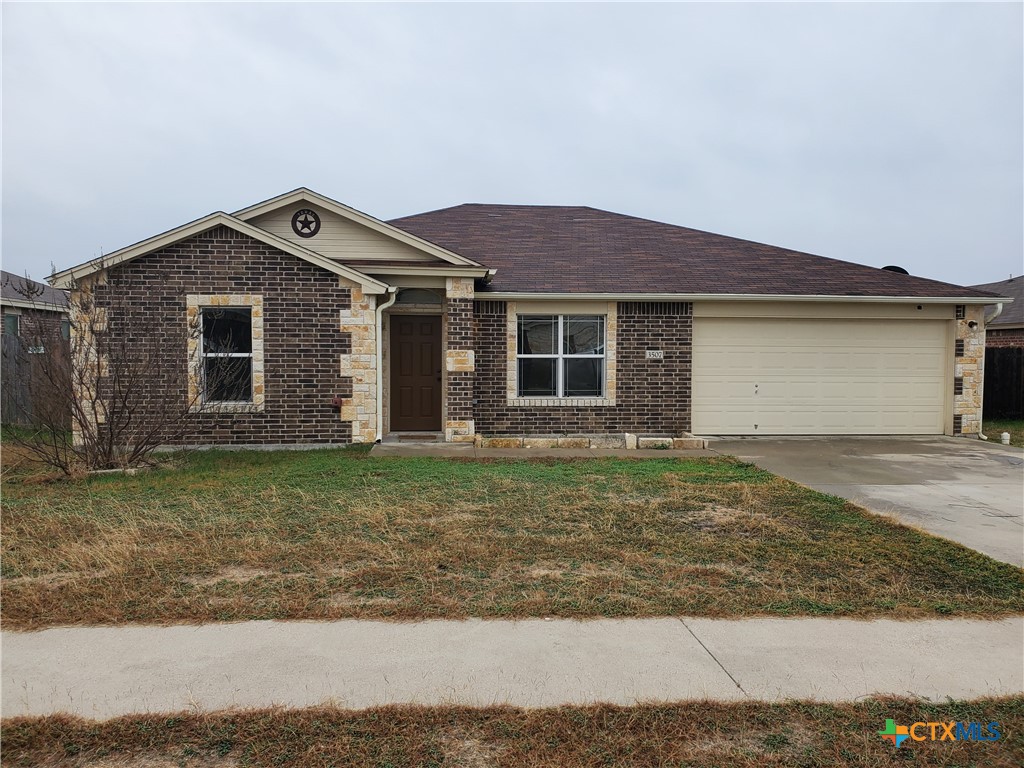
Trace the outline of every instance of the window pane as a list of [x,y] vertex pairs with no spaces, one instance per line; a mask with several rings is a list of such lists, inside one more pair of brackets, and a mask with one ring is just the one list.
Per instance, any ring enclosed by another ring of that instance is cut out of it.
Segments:
[[3,333],[14,336],[19,336],[19,322],[20,318],[18,315],[10,314],[4,314],[3,319]]
[[518,392],[519,396],[545,396],[552,397],[556,395],[556,360],[552,358],[519,358],[518,363]]
[[61,322],[60,329],[61,337],[65,340],[70,340],[71,325],[69,320],[62,320]]
[[570,316],[565,317],[565,324],[563,350],[565,354],[604,354],[604,318],[599,316]]
[[604,360],[600,358],[570,358],[564,360],[565,370],[565,376],[564,380],[566,397],[602,397]]
[[208,353],[251,353],[252,349],[250,309],[246,308],[205,308],[203,312],[203,350]]
[[252,360],[248,357],[239,358],[215,357],[205,358],[204,373],[204,393],[206,402],[252,402]]
[[557,354],[557,344],[558,320],[556,316],[519,316],[518,354]]

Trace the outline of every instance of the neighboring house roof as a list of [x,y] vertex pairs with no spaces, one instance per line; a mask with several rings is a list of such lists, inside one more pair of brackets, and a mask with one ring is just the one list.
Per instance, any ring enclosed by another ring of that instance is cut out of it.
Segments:
[[389,292],[389,285],[365,274],[245,222],[225,212],[216,212],[177,228],[56,274],[50,279],[52,284],[58,287],[70,287],[77,279],[142,256],[219,226],[225,226],[359,284],[369,294],[379,294]]
[[990,327],[1009,326],[1024,326],[1024,277],[1018,276],[1001,281],[991,283],[975,285],[970,287],[980,290],[991,292],[1001,296],[1013,299],[1013,303],[1004,303],[1003,310],[999,317],[986,324]]
[[977,290],[782,248],[587,207],[530,206],[467,204],[392,220],[391,224],[498,271],[485,291],[499,293],[573,294],[742,295],[973,299],[975,304],[992,294]]
[[32,308],[56,311],[65,311],[68,305],[68,297],[66,292],[51,287],[43,283],[5,271],[0,271],[0,304],[25,308]]

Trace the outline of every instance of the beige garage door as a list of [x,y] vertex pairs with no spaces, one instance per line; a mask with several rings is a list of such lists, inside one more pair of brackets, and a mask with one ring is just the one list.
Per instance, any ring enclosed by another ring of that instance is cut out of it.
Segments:
[[697,434],[837,434],[939,434],[943,433],[946,387],[946,321],[815,319],[705,318],[694,318],[693,367],[693,431]]

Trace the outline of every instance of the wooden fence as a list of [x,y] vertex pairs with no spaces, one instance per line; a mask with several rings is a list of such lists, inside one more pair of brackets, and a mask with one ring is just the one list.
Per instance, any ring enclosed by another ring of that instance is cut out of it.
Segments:
[[1024,348],[998,347],[988,347],[985,353],[983,415],[984,419],[1024,419]]
[[30,373],[27,356],[21,339],[14,335],[5,333],[0,338],[0,403],[0,418],[5,425],[27,425],[31,423],[33,410],[31,401],[28,377]]

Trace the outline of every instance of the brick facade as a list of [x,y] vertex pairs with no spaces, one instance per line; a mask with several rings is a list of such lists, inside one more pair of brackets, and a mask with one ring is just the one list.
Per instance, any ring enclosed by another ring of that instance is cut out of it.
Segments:
[[[478,301],[473,305],[476,346],[476,379],[474,417],[477,433],[486,436],[549,435],[634,433],[643,435],[675,436],[690,430],[691,387],[692,305],[685,304],[618,303],[615,327],[616,366],[614,404],[584,407],[510,405],[507,387],[509,376],[509,308],[505,301]],[[662,360],[646,360],[647,349],[659,349],[665,354]]]
[[352,356],[354,328],[341,329],[341,319],[352,314],[354,286],[336,275],[225,227],[219,227],[111,269],[106,279],[96,280],[91,287],[97,307],[106,309],[107,332],[132,338],[134,328],[160,329],[167,357],[180,363],[153,373],[145,384],[166,397],[188,402],[188,353],[186,327],[188,295],[258,295],[262,297],[265,386],[262,410],[247,412],[205,412],[190,414],[188,432],[177,441],[184,444],[280,444],[352,442],[354,415],[344,420],[331,398],[344,396],[342,410],[352,402],[355,371],[342,367],[343,359]]
[[473,441],[476,430],[473,401],[475,386],[475,360],[473,306],[474,284],[470,278],[446,278],[445,320],[445,337],[444,341],[446,378],[445,389],[445,440],[451,442]]
[[[219,227],[118,266],[90,281],[88,289],[105,317],[107,332],[130,341],[144,329],[155,330],[170,365],[150,374],[146,387],[172,401],[189,402],[190,350],[185,330],[191,310],[214,300],[257,307],[262,318],[262,373],[253,380],[261,401],[251,409],[201,410],[190,415],[186,434],[172,442],[184,444],[337,444],[374,441],[376,435],[378,379],[376,297],[364,294],[359,286],[328,271],[226,227]],[[473,279],[448,277],[442,304],[424,309],[443,315],[444,437],[447,441],[471,441],[477,438],[634,434],[649,437],[679,437],[691,430],[692,304],[685,302],[610,302],[607,306],[606,388],[603,396],[584,403],[518,398],[515,389],[515,303],[474,299]],[[959,433],[976,434],[980,428],[985,335],[982,305],[970,305],[956,320],[956,341],[963,354],[955,358],[954,412]],[[1024,336],[1024,331],[989,331],[989,345]],[[648,349],[661,352],[659,359],[647,359]]]
[[1001,328],[997,326],[990,326],[986,332],[986,345],[989,347],[1024,347],[1024,328]]
[[43,309],[24,307],[13,307],[3,306],[0,310],[0,319],[4,320],[1,327],[6,328],[6,315],[17,315],[19,319],[19,337],[29,344],[38,343],[43,340],[60,338],[61,324],[65,318],[64,313]]

